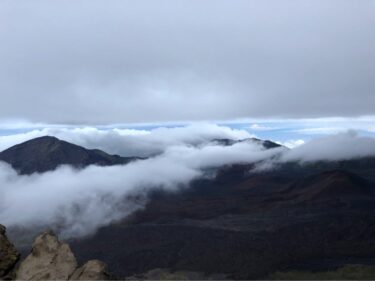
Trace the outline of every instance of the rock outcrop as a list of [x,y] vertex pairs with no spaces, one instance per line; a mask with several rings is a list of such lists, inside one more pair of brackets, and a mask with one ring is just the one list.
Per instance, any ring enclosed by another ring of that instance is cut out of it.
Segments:
[[12,279],[13,270],[16,264],[19,259],[20,255],[13,245],[8,239],[6,235],[6,229],[4,226],[0,225],[0,280],[8,279]]
[[107,269],[107,265],[104,263],[98,260],[91,260],[87,262],[84,265],[76,270],[70,278],[70,280],[107,280],[109,279],[109,275]]
[[51,232],[47,232],[38,236],[35,240],[32,246],[32,251],[28,257],[22,262],[17,272],[17,279],[24,280],[67,280],[77,267],[77,261],[68,244],[60,242],[56,236]]
[[59,241],[56,235],[51,232],[46,232],[39,235],[35,240],[32,246],[32,250],[28,257],[21,263],[17,271],[16,276],[17,280],[104,280],[108,279],[107,268],[105,264],[99,261],[95,260],[88,261],[86,264],[79,268],[77,268],[77,262],[75,257],[68,244]]

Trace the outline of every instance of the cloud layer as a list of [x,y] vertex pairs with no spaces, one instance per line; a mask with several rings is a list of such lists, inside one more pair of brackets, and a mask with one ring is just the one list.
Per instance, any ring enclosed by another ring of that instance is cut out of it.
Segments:
[[149,130],[123,129],[109,129],[105,130],[92,127],[74,128],[52,128],[36,129],[29,132],[6,136],[0,136],[0,151],[18,143],[37,137],[48,135],[52,135],[66,141],[92,149],[101,149],[112,154],[118,154],[122,156],[135,156],[146,157],[161,153],[168,147],[174,145],[198,145],[216,139],[226,138],[235,140],[249,138],[253,136],[248,131],[228,128],[229,127],[203,123],[180,127],[161,127]]
[[375,66],[374,1],[326,0],[303,1],[283,0],[257,1],[239,0],[235,1],[215,0],[147,1],[113,0],[109,1],[79,0],[73,2],[40,0],[31,2],[5,0],[0,2],[0,89],[1,95],[0,118],[22,118],[44,123],[113,123],[154,122],[180,120],[222,120],[249,117],[291,117],[354,116],[375,113],[375,84],[373,76]]
[[53,227],[60,230],[62,237],[75,237],[90,234],[99,227],[125,217],[133,211],[143,207],[147,199],[147,191],[156,187],[174,191],[184,187],[192,180],[204,176],[206,168],[215,168],[225,165],[237,163],[252,163],[267,159],[283,150],[283,148],[267,150],[255,143],[249,142],[243,142],[228,147],[211,144],[200,147],[181,145],[168,147],[163,154],[144,160],[140,160],[126,165],[107,167],[90,166],[82,170],[75,170],[69,167],[61,167],[54,171],[41,174],[34,174],[30,176],[20,176],[6,164],[0,164],[0,222],[10,227],[19,226],[29,228],[35,226]]
[[[94,232],[100,227],[121,219],[146,205],[148,192],[156,187],[171,191],[177,191],[188,186],[191,181],[198,178],[212,176],[211,170],[225,165],[257,163],[256,171],[271,171],[278,166],[274,163],[297,161],[302,163],[321,160],[330,161],[345,160],[375,155],[375,138],[359,136],[351,131],[310,141],[289,150],[284,147],[266,150],[259,143],[250,141],[240,142],[230,146],[223,146],[211,140],[218,138],[227,138],[240,139],[250,137],[246,131],[232,129],[222,126],[202,124],[183,127],[154,129],[150,131],[126,130],[114,130],[105,131],[91,128],[77,129],[54,129],[48,132],[64,139],[81,144],[121,151],[126,155],[146,151],[145,155],[152,156],[145,160],[139,160],[126,165],[106,167],[90,166],[79,171],[63,165],[55,171],[27,176],[20,176],[11,167],[4,163],[0,163],[0,222],[10,228],[19,227],[34,229],[38,227],[53,227],[65,238],[83,236]],[[6,139],[8,142],[38,136],[47,132],[37,130],[28,134],[15,136],[14,139]],[[6,143],[0,137],[0,143]]]
[[332,161],[347,160],[364,157],[375,156],[375,138],[359,136],[353,131],[348,131],[348,132],[315,139],[305,144],[299,146],[283,154],[282,161],[299,161],[303,162],[326,161]]

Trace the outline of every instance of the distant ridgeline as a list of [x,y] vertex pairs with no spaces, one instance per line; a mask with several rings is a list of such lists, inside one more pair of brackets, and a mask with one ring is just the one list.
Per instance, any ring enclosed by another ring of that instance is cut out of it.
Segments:
[[59,166],[64,164],[73,166],[77,168],[82,168],[92,164],[106,166],[122,164],[126,164],[134,160],[141,159],[136,157],[123,157],[116,155],[111,155],[97,149],[87,149],[77,145],[64,141],[57,139],[59,138],[48,136],[44,136],[27,141],[9,148],[0,153],[0,160],[7,162],[16,170],[21,174],[31,174],[35,172],[40,173],[53,170]]
[[[51,136],[43,136],[18,144],[7,149],[0,153],[0,160],[8,163],[21,174],[31,174],[35,172],[41,173],[53,170],[62,165],[70,165],[77,168],[82,168],[93,164],[103,166],[126,164],[134,160],[145,159],[140,157],[124,157],[117,155],[111,155],[99,149],[88,149],[59,139]],[[268,140],[264,141],[253,138],[241,140],[221,139],[212,140],[219,145],[229,146],[241,142],[254,142],[260,144],[267,149],[281,146]]]

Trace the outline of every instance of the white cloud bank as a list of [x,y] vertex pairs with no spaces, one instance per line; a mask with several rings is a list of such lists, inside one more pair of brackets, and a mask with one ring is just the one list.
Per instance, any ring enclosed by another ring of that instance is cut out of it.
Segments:
[[118,129],[116,128],[105,130],[92,127],[72,128],[53,128],[36,129],[26,133],[7,136],[0,136],[0,151],[10,147],[11,146],[40,136],[51,135],[63,140],[92,149],[101,149],[109,153],[116,154],[123,156],[148,156],[158,154],[162,152],[168,147],[173,145],[192,144],[200,144],[214,139],[227,138],[236,140],[253,137],[248,131],[242,130],[232,129],[228,127],[211,124],[200,123],[182,127],[161,127],[149,130],[129,129]]
[[[155,157],[134,162],[127,165],[107,167],[90,166],[82,170],[75,170],[68,167],[61,167],[54,171],[41,174],[34,174],[30,176],[19,176],[8,165],[2,164],[0,170],[0,222],[8,227],[17,226],[27,227],[40,226],[46,226],[60,229],[62,237],[75,237],[89,234],[101,226],[106,225],[113,221],[123,218],[135,210],[143,207],[146,199],[147,191],[152,188],[158,187],[168,190],[177,190],[196,178],[204,176],[204,169],[235,163],[252,163],[266,159],[279,153],[283,148],[266,150],[259,144],[248,142],[244,142],[229,146],[222,146],[211,144],[200,147],[196,147],[185,145],[171,146],[162,154]],[[136,196],[138,200],[128,200],[129,196]]]
[[356,132],[352,131],[347,132],[320,138],[314,139],[304,144],[294,148],[283,154],[281,161],[293,161],[310,162],[323,160],[324,161],[333,161],[346,160],[370,156],[375,156],[375,139],[371,137],[358,136]]
[[279,144],[285,146],[289,148],[294,148],[299,146],[305,144],[305,141],[301,139],[293,140],[294,139],[283,142],[276,142]]
[[[311,141],[289,150],[282,148],[266,150],[255,142],[242,142],[229,146],[222,146],[208,140],[225,137],[238,139],[250,136],[247,132],[214,125],[200,125],[177,128],[162,128],[149,131],[115,130],[105,131],[90,128],[78,129],[61,129],[54,131],[54,135],[81,144],[115,150],[128,154],[139,152],[143,149],[149,154],[161,153],[145,160],[140,160],[127,165],[106,167],[90,166],[81,170],[75,170],[69,167],[63,166],[54,171],[30,176],[20,176],[10,167],[2,162],[0,166],[0,223],[10,227],[19,226],[29,228],[37,226],[55,227],[63,237],[78,237],[92,233],[99,227],[123,218],[138,209],[143,207],[147,201],[147,192],[156,187],[171,191],[186,187],[192,180],[206,176],[205,170],[235,163],[260,163],[258,170],[270,169],[275,161],[280,162],[295,161],[342,160],[375,155],[375,139],[359,136],[352,132],[338,134]],[[19,139],[46,133],[42,130],[13,137]],[[4,137],[0,141],[5,144]]]

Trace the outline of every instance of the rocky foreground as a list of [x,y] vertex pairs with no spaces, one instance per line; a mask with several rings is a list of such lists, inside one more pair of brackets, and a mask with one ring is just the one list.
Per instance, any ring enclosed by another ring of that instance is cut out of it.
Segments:
[[69,245],[58,240],[57,236],[52,232],[45,232],[36,237],[32,246],[31,252],[18,266],[20,255],[13,245],[6,236],[5,227],[0,225],[0,280],[90,280],[106,280],[110,279],[107,269],[107,265],[99,260],[89,260],[79,268],[76,258]]
[[20,255],[13,245],[8,239],[6,235],[6,230],[4,226],[0,225],[0,279],[11,279],[14,273],[14,268],[20,257]]

